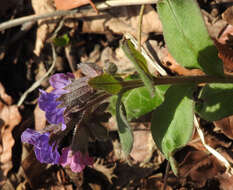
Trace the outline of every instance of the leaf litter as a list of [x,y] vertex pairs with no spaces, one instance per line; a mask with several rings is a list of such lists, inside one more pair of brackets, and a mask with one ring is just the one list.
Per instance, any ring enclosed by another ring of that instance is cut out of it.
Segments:
[[[116,130],[116,122],[113,117],[108,127],[111,139],[106,142],[97,141],[90,144],[96,159],[93,168],[87,168],[83,173],[75,174],[68,169],[43,165],[36,160],[31,146],[15,145],[17,134],[23,131],[18,126],[26,128],[33,128],[41,130],[45,127],[46,123],[44,114],[35,103],[38,96],[38,91],[26,100],[20,109],[14,104],[22,92],[8,88],[8,81],[3,77],[4,86],[0,84],[0,116],[1,136],[0,140],[1,170],[0,174],[2,187],[9,187],[9,183],[14,187],[20,189],[73,189],[77,188],[90,189],[122,189],[126,187],[133,189],[162,189],[164,185],[165,166],[166,162],[152,141],[148,128],[148,120],[146,116],[134,121],[133,132],[135,140],[130,160],[123,157]],[[119,47],[119,41],[124,33],[128,32],[135,36],[137,35],[138,14],[140,7],[123,7],[120,9],[114,8],[98,15],[94,12],[78,14],[64,17],[64,24],[57,35],[68,33],[71,40],[71,46],[74,62],[79,63],[80,61],[93,62],[104,68],[107,63],[111,62],[120,67],[118,72],[134,72],[133,67],[123,55]],[[208,153],[195,133],[188,146],[177,152],[176,158],[180,161],[180,169],[181,177],[177,178],[169,171],[167,189],[195,189],[199,188],[206,189],[232,189],[232,178],[224,173],[225,169],[216,159]],[[142,41],[149,41],[158,58],[169,73],[181,75],[201,75],[200,70],[188,70],[178,65],[168,52],[161,36],[162,28],[154,5],[146,7],[143,19]],[[203,121],[202,128],[205,132],[205,139],[207,144],[218,151],[232,163],[233,157],[232,140],[233,136],[232,127],[232,116],[213,123]],[[230,13],[224,13],[225,22],[221,17],[221,10],[215,14],[209,3],[200,3],[202,10],[206,12],[204,17],[211,36],[217,38],[218,42],[229,48],[231,44],[232,28],[229,17],[232,18]],[[35,36],[33,41],[34,53],[40,57],[40,63],[46,70],[50,64],[51,56],[47,46],[49,39],[58,25],[59,19],[54,18],[46,20],[41,20],[30,35]],[[40,14],[55,11],[54,5],[48,0],[39,1],[32,1],[33,12]],[[61,68],[59,72],[70,71],[64,49],[57,47],[57,52],[65,66]],[[33,63],[33,75],[35,79],[39,69],[38,58],[32,57]],[[232,61],[230,58],[225,67],[225,71],[232,74]],[[21,121],[30,116],[33,121],[19,126]],[[12,66],[8,65],[0,65],[0,74],[5,70],[1,69]],[[26,69],[25,65],[15,59],[17,64]],[[12,153],[18,154],[19,159],[13,159]],[[8,176],[17,175],[15,181]],[[47,88],[49,83],[45,83],[41,88]],[[99,46],[98,50],[94,50],[97,44]],[[23,82],[28,83],[26,76]],[[5,56],[12,50],[8,49]],[[20,70],[20,75],[26,74]],[[230,23],[225,29],[226,22]],[[34,111],[34,115],[27,114]],[[22,151],[14,149],[20,147]],[[0,60],[5,61],[6,57]],[[12,33],[17,32],[12,29]],[[10,36],[9,31],[5,31]],[[58,71],[57,67],[54,72]]]

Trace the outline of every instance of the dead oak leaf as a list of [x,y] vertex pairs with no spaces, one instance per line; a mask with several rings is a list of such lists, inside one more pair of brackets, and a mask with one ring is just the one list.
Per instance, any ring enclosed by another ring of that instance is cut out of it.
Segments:
[[[127,7],[115,8],[109,11],[108,14],[99,15],[97,19],[87,20],[83,23],[83,25],[82,32],[91,33],[98,33],[105,34],[110,31],[117,34],[121,34],[129,33],[134,36],[137,36],[138,26],[138,19],[140,10],[140,6],[129,6],[131,7]],[[144,42],[147,38],[151,32],[162,33],[162,25],[159,19],[158,15],[155,11],[150,5],[146,5],[145,8],[143,17],[142,30],[142,42]],[[153,22],[151,22],[151,18],[153,18]]]
[[4,123],[1,128],[1,142],[2,150],[0,154],[0,158],[1,168],[3,172],[3,175],[7,175],[8,171],[12,168],[12,163],[11,159],[12,155],[12,148],[14,144],[14,139],[12,135],[12,130],[13,130],[15,126],[19,124],[21,120],[21,116],[16,105],[7,105],[6,102],[8,103],[10,102],[11,104],[11,99],[6,93],[1,83],[0,85],[0,94],[3,101],[0,101],[0,118],[3,122]]
[[224,172],[225,168],[219,162],[216,158],[202,151],[190,151],[186,156],[184,160],[180,165],[179,168],[179,172],[180,176],[184,177],[188,177],[189,176],[193,182],[197,185],[197,188],[201,188],[205,185],[207,180],[213,178],[219,174]]
[[214,125],[222,131],[228,138],[233,139],[233,115],[228,117],[227,117],[220,120],[214,122]]
[[[41,49],[42,49],[47,38],[49,34],[51,34],[54,29],[55,29],[56,25],[56,23],[51,23],[49,24],[45,22],[49,19],[42,19],[38,21],[38,25],[39,25],[37,30],[35,47],[34,49],[34,53],[38,56],[40,55]],[[31,1],[34,12],[38,15],[47,13],[52,12],[55,10],[55,9],[52,4],[52,0],[33,0]]]
[[217,178],[220,184],[220,188],[223,190],[232,190],[233,188],[233,176],[229,176],[229,175],[225,173],[221,175],[216,176],[218,177]]

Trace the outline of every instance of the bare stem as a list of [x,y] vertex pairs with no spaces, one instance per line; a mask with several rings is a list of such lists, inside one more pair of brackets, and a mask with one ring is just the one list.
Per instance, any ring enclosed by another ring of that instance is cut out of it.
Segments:
[[138,51],[142,52],[141,51],[141,36],[142,28],[143,16],[145,5],[141,5],[139,16],[139,20],[138,27],[139,27],[138,32]]
[[46,72],[44,76],[34,83],[32,85],[28,90],[26,90],[20,98],[20,99],[17,104],[17,106],[21,106],[24,101],[29,93],[36,89],[36,88],[40,86],[41,82],[52,72],[54,67],[55,67],[56,61],[56,54],[55,49],[52,43],[51,42],[52,50],[53,58],[53,62],[51,66],[47,72]]

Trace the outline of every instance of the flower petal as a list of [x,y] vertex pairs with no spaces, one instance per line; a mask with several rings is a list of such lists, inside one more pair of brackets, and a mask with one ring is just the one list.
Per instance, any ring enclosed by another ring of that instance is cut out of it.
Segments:
[[45,92],[47,91],[40,90],[40,94],[41,92],[39,99],[38,98],[38,102],[40,109],[41,109],[46,112],[49,112],[57,107],[57,106],[61,103],[55,100],[61,96],[56,94]]
[[34,145],[38,140],[41,134],[38,132],[34,130],[28,128],[22,133],[21,137],[21,141],[24,143],[28,143]]
[[42,163],[46,163],[57,164],[60,158],[60,155],[56,147],[53,148],[49,143],[49,133],[40,134],[40,133],[35,131],[31,129],[26,129],[21,136],[22,143],[23,142],[25,142],[34,145],[34,150],[37,160],[38,160]]
[[58,74],[53,74],[55,75],[51,76],[49,81],[52,87],[56,89],[62,89],[66,87],[67,85],[71,83],[71,79],[74,79],[74,75],[71,73],[66,74],[62,73],[56,73]]

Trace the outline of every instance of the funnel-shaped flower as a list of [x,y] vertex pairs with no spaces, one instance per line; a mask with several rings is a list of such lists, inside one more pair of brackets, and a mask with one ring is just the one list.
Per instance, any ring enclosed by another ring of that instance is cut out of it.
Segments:
[[93,159],[90,157],[89,157],[88,153],[84,154],[83,155],[80,151],[73,153],[72,153],[71,149],[68,147],[62,149],[62,154],[60,158],[59,163],[64,167],[68,165],[70,165],[71,170],[74,172],[80,172],[88,165],[92,165],[93,163]]
[[61,74],[56,74],[51,77],[50,80],[49,79],[51,85],[54,89],[51,93],[45,92],[47,91],[40,90],[41,94],[38,100],[39,105],[40,109],[41,109],[46,112],[46,118],[50,124],[63,124],[63,129],[65,128],[64,117],[63,115],[65,108],[60,108],[56,107],[62,102],[57,101],[58,98],[62,95],[68,92],[68,91],[64,89],[65,87],[71,83],[74,78],[73,74],[69,73],[67,74],[59,73]]
[[34,146],[34,150],[37,160],[38,160],[42,163],[45,163],[58,164],[60,157],[60,155],[57,149],[57,147],[54,147],[49,144],[49,133],[46,133],[42,134],[34,130],[30,129],[26,129],[22,134],[21,136],[21,140],[22,142],[31,144]]

